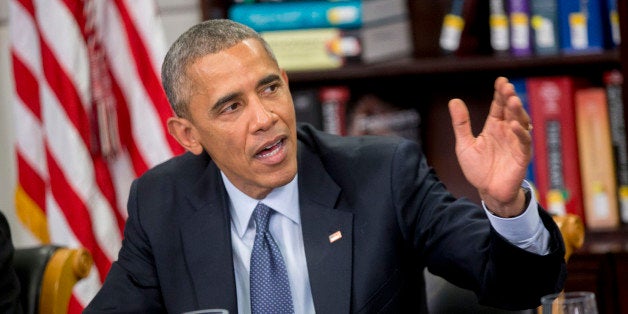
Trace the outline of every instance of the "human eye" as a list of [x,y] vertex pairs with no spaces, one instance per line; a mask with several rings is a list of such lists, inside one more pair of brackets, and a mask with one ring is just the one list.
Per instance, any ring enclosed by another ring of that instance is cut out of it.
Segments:
[[234,103],[225,104],[220,112],[222,114],[227,114],[236,111],[241,105],[241,104],[237,102],[232,102]]
[[269,95],[273,94],[279,89],[280,85],[279,83],[271,83],[264,87],[262,91],[262,94]]

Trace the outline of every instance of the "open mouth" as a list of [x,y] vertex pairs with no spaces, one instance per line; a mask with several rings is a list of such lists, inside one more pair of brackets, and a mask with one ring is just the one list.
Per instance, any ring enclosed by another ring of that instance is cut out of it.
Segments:
[[274,156],[280,152],[284,145],[284,139],[281,139],[276,142],[270,145],[265,147],[259,152],[254,156],[257,158],[268,158]]

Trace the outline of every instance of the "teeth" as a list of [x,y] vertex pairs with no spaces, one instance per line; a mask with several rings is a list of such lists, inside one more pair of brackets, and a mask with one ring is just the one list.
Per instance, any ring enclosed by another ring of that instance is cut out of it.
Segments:
[[277,142],[266,147],[265,148],[265,149],[269,149],[277,145],[280,141],[277,141]]
[[278,151],[277,149],[273,150],[270,149],[275,148],[281,143],[281,140],[277,142],[264,148],[266,150],[270,150],[263,153],[261,153],[257,156],[262,157],[267,157],[272,156],[278,153]]

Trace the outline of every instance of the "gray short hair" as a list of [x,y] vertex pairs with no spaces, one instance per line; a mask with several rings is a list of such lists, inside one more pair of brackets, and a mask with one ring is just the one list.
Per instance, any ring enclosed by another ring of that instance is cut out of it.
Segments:
[[177,116],[189,118],[188,102],[189,94],[185,89],[190,87],[186,72],[188,66],[197,59],[206,55],[216,53],[229,48],[249,38],[258,40],[262,43],[270,58],[276,61],[271,49],[263,38],[251,28],[242,24],[226,19],[214,19],[205,21],[193,26],[181,35],[172,45],[166,55],[161,70],[162,84],[171,105]]

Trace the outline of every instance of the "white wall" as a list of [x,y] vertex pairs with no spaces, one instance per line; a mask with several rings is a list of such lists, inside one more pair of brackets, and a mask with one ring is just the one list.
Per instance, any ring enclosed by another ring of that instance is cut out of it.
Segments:
[[[34,244],[36,240],[23,228],[15,216],[14,195],[16,176],[15,158],[13,147],[13,123],[20,123],[19,117],[13,117],[12,106],[11,102],[13,90],[9,46],[8,4],[9,0],[0,0],[0,209],[7,217],[11,226],[14,243],[16,247],[22,247]],[[156,0],[161,12],[162,20],[167,41],[169,45],[185,30],[200,20],[201,16],[199,0]]]

